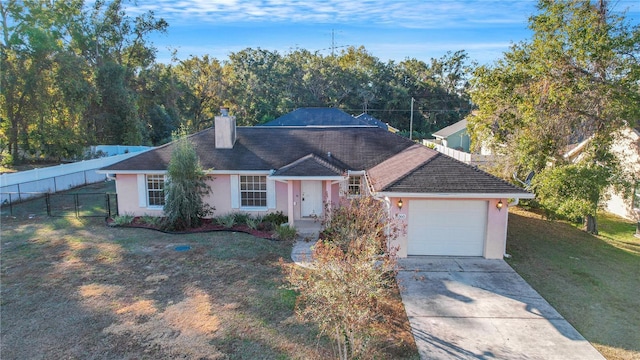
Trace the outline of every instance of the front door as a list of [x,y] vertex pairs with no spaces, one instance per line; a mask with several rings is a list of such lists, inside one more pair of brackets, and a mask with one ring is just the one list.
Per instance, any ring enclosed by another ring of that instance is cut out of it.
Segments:
[[306,217],[321,216],[323,211],[322,192],[322,181],[302,181],[301,184],[302,199],[301,204],[301,216]]

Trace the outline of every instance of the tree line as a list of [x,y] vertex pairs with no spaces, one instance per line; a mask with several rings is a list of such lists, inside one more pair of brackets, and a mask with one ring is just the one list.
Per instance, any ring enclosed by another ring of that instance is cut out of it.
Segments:
[[472,108],[467,93],[468,79],[473,63],[464,51],[451,52],[428,63],[415,59],[383,62],[362,47],[351,47],[332,57],[298,48],[285,53],[257,48],[249,48],[233,53],[224,61],[204,55],[164,64],[156,61],[157,50],[148,38],[150,34],[168,32],[169,23],[149,12],[133,17],[125,12],[122,0],[109,1],[99,0],[89,6],[82,0],[42,2],[9,0],[0,4],[2,26],[0,108],[0,150],[5,164],[30,159],[65,159],[79,157],[89,144],[160,145],[170,140],[172,132],[182,127],[194,132],[211,126],[220,106],[229,107],[241,125],[249,126],[264,123],[300,107],[336,107],[355,115],[365,112],[408,133],[412,98],[416,100],[414,108],[415,137],[423,137],[466,116]]

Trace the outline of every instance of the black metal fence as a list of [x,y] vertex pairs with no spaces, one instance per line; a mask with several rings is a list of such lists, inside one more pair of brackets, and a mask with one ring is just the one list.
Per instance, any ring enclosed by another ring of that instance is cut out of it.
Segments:
[[18,201],[24,193],[5,193],[6,197],[0,207],[0,212],[3,216],[26,217],[44,216],[55,217],[109,217],[118,215],[117,197],[115,193],[86,193],[31,193],[32,196],[28,200]]

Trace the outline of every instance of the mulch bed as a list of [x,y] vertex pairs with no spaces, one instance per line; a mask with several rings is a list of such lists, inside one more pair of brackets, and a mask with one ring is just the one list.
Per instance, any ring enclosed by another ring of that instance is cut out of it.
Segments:
[[249,234],[255,237],[273,240],[279,240],[274,237],[274,231],[264,231],[256,229],[252,229],[246,225],[235,225],[231,228],[227,228],[221,225],[215,223],[210,219],[203,219],[201,225],[195,228],[191,228],[179,231],[168,231],[152,224],[145,223],[141,217],[135,217],[130,224],[122,225],[115,225],[112,219],[107,219],[107,224],[111,226],[142,228],[159,231],[164,233],[173,234],[182,234],[199,233],[220,231],[241,232]]

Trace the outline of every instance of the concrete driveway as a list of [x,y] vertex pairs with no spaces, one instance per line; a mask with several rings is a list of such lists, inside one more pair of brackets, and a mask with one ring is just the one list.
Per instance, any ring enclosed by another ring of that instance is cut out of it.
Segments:
[[422,359],[581,359],[605,359],[569,323],[534,290],[503,260],[489,260],[476,258],[426,257],[412,257],[399,260],[400,271],[398,275],[402,298],[420,354]]

